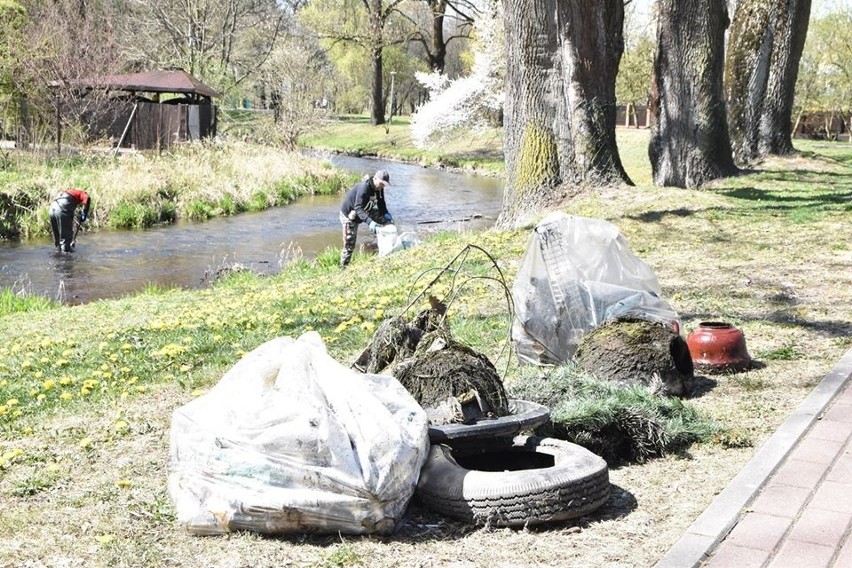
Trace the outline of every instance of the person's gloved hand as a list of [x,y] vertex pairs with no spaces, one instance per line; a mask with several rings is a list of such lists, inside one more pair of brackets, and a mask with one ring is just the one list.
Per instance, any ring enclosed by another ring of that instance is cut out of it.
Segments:
[[376,234],[377,230],[379,226],[375,221],[370,221],[369,225],[369,229],[372,234]]
[[392,215],[389,213],[385,213],[384,215],[384,219],[386,223],[394,223]]

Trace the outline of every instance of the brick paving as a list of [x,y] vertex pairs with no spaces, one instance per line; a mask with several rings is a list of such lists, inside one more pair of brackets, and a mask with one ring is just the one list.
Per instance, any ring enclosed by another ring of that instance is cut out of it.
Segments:
[[758,451],[752,460],[694,523],[656,566],[662,568],[852,568],[852,350],[850,350],[799,407]]

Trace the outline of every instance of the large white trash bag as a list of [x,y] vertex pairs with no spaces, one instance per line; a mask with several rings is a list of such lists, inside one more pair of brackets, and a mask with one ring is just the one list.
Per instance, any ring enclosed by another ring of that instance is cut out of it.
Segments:
[[425,412],[397,380],[389,376],[362,374],[343,366],[329,356],[319,335],[312,331],[295,340],[285,336],[267,342],[245,356],[208,393],[175,410],[171,425],[168,487],[180,523],[192,534],[217,534],[240,529],[272,534],[302,532],[347,533],[352,534],[391,533],[399,522],[412,495],[429,448],[428,424]]
[[679,334],[680,323],[678,314],[660,296],[660,289],[656,276],[647,264],[632,253],[626,240],[614,225],[603,220],[572,216],[557,211],[545,217],[536,227],[528,242],[527,249],[512,290],[515,312],[512,335],[519,360],[535,364],[561,364],[572,358],[583,335],[609,318],[630,317],[663,323]]

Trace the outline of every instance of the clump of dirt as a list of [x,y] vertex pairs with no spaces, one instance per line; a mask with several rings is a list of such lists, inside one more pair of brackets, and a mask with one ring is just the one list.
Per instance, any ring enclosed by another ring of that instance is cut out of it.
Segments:
[[470,348],[451,339],[445,330],[438,330],[423,338],[414,355],[397,366],[393,374],[429,414],[431,423],[471,423],[483,418],[490,418],[509,415],[508,397],[501,379],[494,366],[488,358]]
[[411,323],[407,323],[401,316],[390,318],[381,323],[367,347],[353,363],[353,367],[363,372],[370,373],[378,373],[388,367],[413,355],[424,334],[436,331],[442,323],[446,312],[445,305],[430,295],[430,308],[421,311]]
[[686,342],[680,335],[657,323],[636,319],[619,319],[602,324],[585,334],[573,359],[579,367],[603,379],[627,385],[642,385],[654,387],[657,383],[664,394],[683,396],[689,394],[694,377],[694,369]]
[[435,298],[430,296],[430,308],[422,311],[409,323],[399,316],[384,321],[376,331],[369,345],[353,363],[353,367],[366,373],[377,373],[392,366],[392,373],[427,412],[433,425],[451,423],[471,423],[483,418],[509,415],[508,398],[501,379],[494,366],[487,357],[452,339],[445,317],[447,307]]

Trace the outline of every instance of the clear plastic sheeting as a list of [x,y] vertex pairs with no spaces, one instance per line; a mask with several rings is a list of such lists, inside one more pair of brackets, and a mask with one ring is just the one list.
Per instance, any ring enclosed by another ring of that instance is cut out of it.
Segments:
[[216,534],[243,529],[267,534],[306,533],[389,534],[396,528],[412,495],[429,448],[428,423],[425,412],[394,377],[358,373],[336,362],[328,354],[318,333],[310,331],[296,340],[289,337],[276,338],[255,349],[234,365],[208,393],[175,410],[170,435],[168,489],[180,523],[193,534]]
[[629,317],[663,323],[679,334],[680,325],[679,316],[660,296],[659,284],[653,271],[629,249],[628,243],[615,226],[603,220],[572,216],[559,212],[548,215],[537,225],[528,242],[527,249],[512,290],[515,312],[512,335],[519,360],[535,364],[560,364],[572,359],[583,334],[609,319]]

